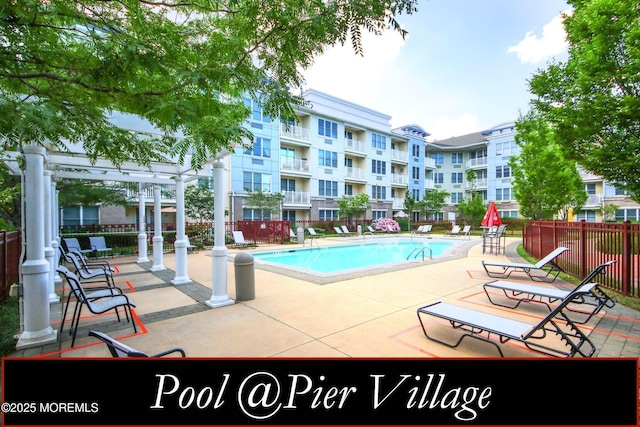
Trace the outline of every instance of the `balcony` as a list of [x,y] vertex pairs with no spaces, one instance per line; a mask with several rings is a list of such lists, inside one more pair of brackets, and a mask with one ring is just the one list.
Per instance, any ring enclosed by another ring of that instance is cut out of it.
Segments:
[[366,146],[365,142],[349,138],[345,138],[344,142],[344,146],[345,150],[351,151],[364,154],[366,153]]
[[345,170],[345,179],[350,179],[355,180],[366,181],[367,179],[367,173],[365,169],[350,167],[346,167]]
[[392,209],[404,209],[405,205],[404,206],[405,199],[403,198],[393,198],[392,207]]
[[283,191],[282,194],[284,195],[283,204],[285,207],[298,206],[309,207],[311,206],[310,199],[310,193],[308,192],[287,191]]
[[406,175],[395,174],[391,174],[391,181],[392,185],[408,185],[408,176]]
[[467,182],[466,185],[466,189],[472,189],[470,188],[481,189],[486,189],[488,185],[488,180],[485,178],[481,178],[475,180],[471,182]]
[[[160,186],[161,190],[160,195],[161,200],[166,201],[173,201],[175,204],[176,194],[176,185],[165,185]],[[145,200],[154,200],[154,187],[155,186],[151,185],[146,187],[143,191]],[[130,200],[134,201],[138,201],[139,191],[136,189],[126,189],[126,197]]]
[[585,202],[584,207],[587,207],[602,206],[603,196],[603,194],[589,194],[588,197],[587,201]]
[[480,158],[471,159],[467,161],[466,167],[469,168],[479,168],[486,167],[488,162],[488,158],[486,157],[478,157]]
[[425,158],[424,160],[425,168],[432,169],[436,169],[436,164],[434,159],[432,158]]
[[408,152],[395,149],[391,149],[391,160],[393,161],[397,161],[405,163],[408,163]]
[[284,157],[280,157],[280,167],[281,171],[286,171],[299,173],[310,174],[310,168],[309,161],[300,159],[295,159]]
[[296,125],[291,125],[287,126],[281,123],[280,126],[280,136],[282,137],[305,142],[305,145],[311,145],[310,129],[301,127]]
[[425,189],[435,189],[435,183],[433,179],[424,178],[426,179],[424,181]]

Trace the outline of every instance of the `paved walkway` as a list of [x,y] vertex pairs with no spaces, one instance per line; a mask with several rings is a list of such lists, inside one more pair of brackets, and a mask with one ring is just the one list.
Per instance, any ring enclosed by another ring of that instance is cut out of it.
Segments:
[[[255,298],[214,309],[204,303],[211,298],[212,261],[208,250],[188,255],[188,274],[193,283],[177,286],[172,285],[175,267],[173,254],[164,255],[165,270],[156,273],[149,270],[151,263],[138,264],[134,258],[115,258],[110,261],[117,266],[116,283],[125,290],[136,305],[134,316],[139,332],[134,333],[131,323],[117,321],[113,314],[94,316],[84,309],[74,348],[70,348],[69,323],[57,343],[18,351],[13,356],[75,357],[100,357],[109,355],[106,347],[87,335],[90,329],[103,331],[133,347],[151,353],[179,346],[191,357],[345,357],[415,358],[424,357],[497,357],[496,348],[485,343],[468,340],[455,350],[426,339],[416,316],[417,308],[439,299],[533,323],[547,312],[541,304],[523,304],[517,311],[491,306],[482,290],[482,284],[490,280],[481,266],[481,259],[522,260],[516,255],[517,239],[508,239],[506,255],[482,254],[481,239],[464,240],[457,251],[444,259],[415,262],[411,266],[374,269],[327,279],[292,273],[255,263]],[[640,357],[640,313],[619,305],[595,318],[585,326],[598,349],[597,357]],[[506,357],[540,357],[515,342],[501,345]],[[235,300],[235,274],[233,256],[239,250],[230,250],[227,272],[229,297]],[[52,325],[59,329],[63,303],[52,304]],[[322,238],[316,243],[321,246],[346,243],[353,239],[343,238]],[[510,280],[530,282],[526,277],[513,274]],[[443,325],[441,333],[455,333]],[[270,249],[261,245],[252,252]],[[552,286],[569,286],[559,281]]]

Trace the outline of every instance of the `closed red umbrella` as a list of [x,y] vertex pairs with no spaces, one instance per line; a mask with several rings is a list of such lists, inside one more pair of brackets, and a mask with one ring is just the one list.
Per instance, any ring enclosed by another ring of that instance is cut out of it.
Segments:
[[498,212],[494,202],[490,202],[486,213],[481,223],[482,226],[486,227],[490,227],[497,226],[501,225],[501,220]]

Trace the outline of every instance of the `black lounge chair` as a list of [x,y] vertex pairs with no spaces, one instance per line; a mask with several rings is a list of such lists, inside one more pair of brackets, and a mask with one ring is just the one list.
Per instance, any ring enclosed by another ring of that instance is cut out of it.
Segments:
[[[512,309],[516,308],[523,302],[531,302],[542,303],[552,310],[551,304],[555,303],[564,299],[572,292],[568,290],[564,290],[549,286],[540,286],[522,283],[503,281],[494,281],[483,284],[484,290],[489,300],[492,304]],[[575,323],[583,324],[587,322],[604,307],[612,308],[616,303],[598,286],[594,286],[588,295],[578,295],[566,308],[566,310],[574,313],[578,313],[585,318],[579,321],[573,319]],[[598,266],[577,285],[574,289],[588,283],[591,283],[597,275],[605,273],[606,268],[617,262],[613,260],[604,263]],[[491,289],[501,291],[507,299],[516,302],[509,304],[502,302],[490,293]],[[591,310],[587,311],[572,307],[574,304],[592,306]]]
[[72,334],[72,340],[71,347],[74,347],[78,326],[81,316],[82,307],[85,306],[94,314],[102,314],[114,309],[119,322],[121,320],[118,308],[123,307],[127,321],[131,320],[135,332],[137,332],[136,324],[133,318],[131,309],[136,305],[118,288],[108,287],[85,289],[76,275],[63,266],[59,266],[57,270],[67,281],[72,291],[68,296],[63,315],[60,330],[60,334],[62,334],[69,304],[70,299],[72,294],[76,298],[76,302],[71,322],[69,334]]
[[181,355],[181,357],[186,357],[184,350],[180,348],[175,348],[158,353],[159,354],[150,355],[144,352],[137,350],[118,341],[104,333],[96,331],[90,331],[88,336],[92,336],[103,342],[108,348],[111,354],[115,358],[120,358],[135,357],[150,358],[163,357],[173,353],[177,353]]
[[[418,309],[417,314],[425,336],[429,339],[452,348],[457,347],[467,336],[486,342],[495,346],[501,357],[505,357],[502,350],[496,341],[491,339],[492,334],[499,338],[499,343],[503,344],[511,340],[520,342],[533,351],[552,356],[561,357],[573,357],[577,355],[585,357],[590,357],[594,354],[596,349],[594,345],[589,339],[563,311],[571,301],[581,295],[589,294],[597,284],[591,283],[580,286],[573,291],[544,318],[539,323],[529,323],[487,313],[442,302],[436,302]],[[453,328],[466,332],[455,342],[451,343],[434,337],[428,333],[423,320],[424,316],[432,316],[447,320]],[[541,340],[552,337],[558,337],[563,345],[554,348]]]
[[486,272],[490,277],[499,278],[508,278],[511,273],[520,271],[528,275],[532,280],[537,281],[553,282],[563,270],[558,265],[554,260],[561,254],[569,249],[565,247],[559,247],[534,264],[528,263],[515,263],[509,262],[487,261],[483,260],[482,264]]

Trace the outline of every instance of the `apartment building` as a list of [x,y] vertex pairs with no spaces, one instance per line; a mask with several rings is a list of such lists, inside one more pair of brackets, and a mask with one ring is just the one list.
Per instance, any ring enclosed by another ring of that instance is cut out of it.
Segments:
[[[437,141],[427,141],[428,133],[421,126],[414,124],[393,128],[388,115],[316,90],[309,90],[303,94],[309,106],[296,109],[297,120],[289,124],[265,115],[260,105],[250,99],[244,99],[251,111],[247,124],[254,135],[253,146],[239,147],[226,159],[227,192],[224,196],[229,221],[261,219],[261,213],[248,204],[247,190],[284,194],[280,211],[272,219],[297,220],[329,220],[338,218],[338,200],[343,196],[369,195],[371,209],[366,213],[369,219],[390,217],[404,208],[405,195],[409,194],[419,202],[426,192],[436,189],[446,190],[450,195],[443,210],[432,219],[455,220],[458,202],[475,190],[486,200],[495,201],[502,218],[519,217],[519,206],[513,195],[512,176],[509,159],[520,151],[515,141],[515,122],[505,122],[483,131]],[[640,220],[640,206],[627,195],[597,176],[581,171],[589,198],[582,210],[573,214],[573,220],[601,221],[603,206],[614,204],[618,207],[614,216],[617,220]],[[130,198],[137,204],[127,209],[104,206],[74,207],[63,209],[62,225],[121,224],[135,224],[138,219],[137,199],[140,189],[131,191]],[[162,221],[168,223],[175,222],[175,186],[165,186],[162,192]],[[146,215],[148,223],[153,221],[153,187],[141,188],[146,198]]]

